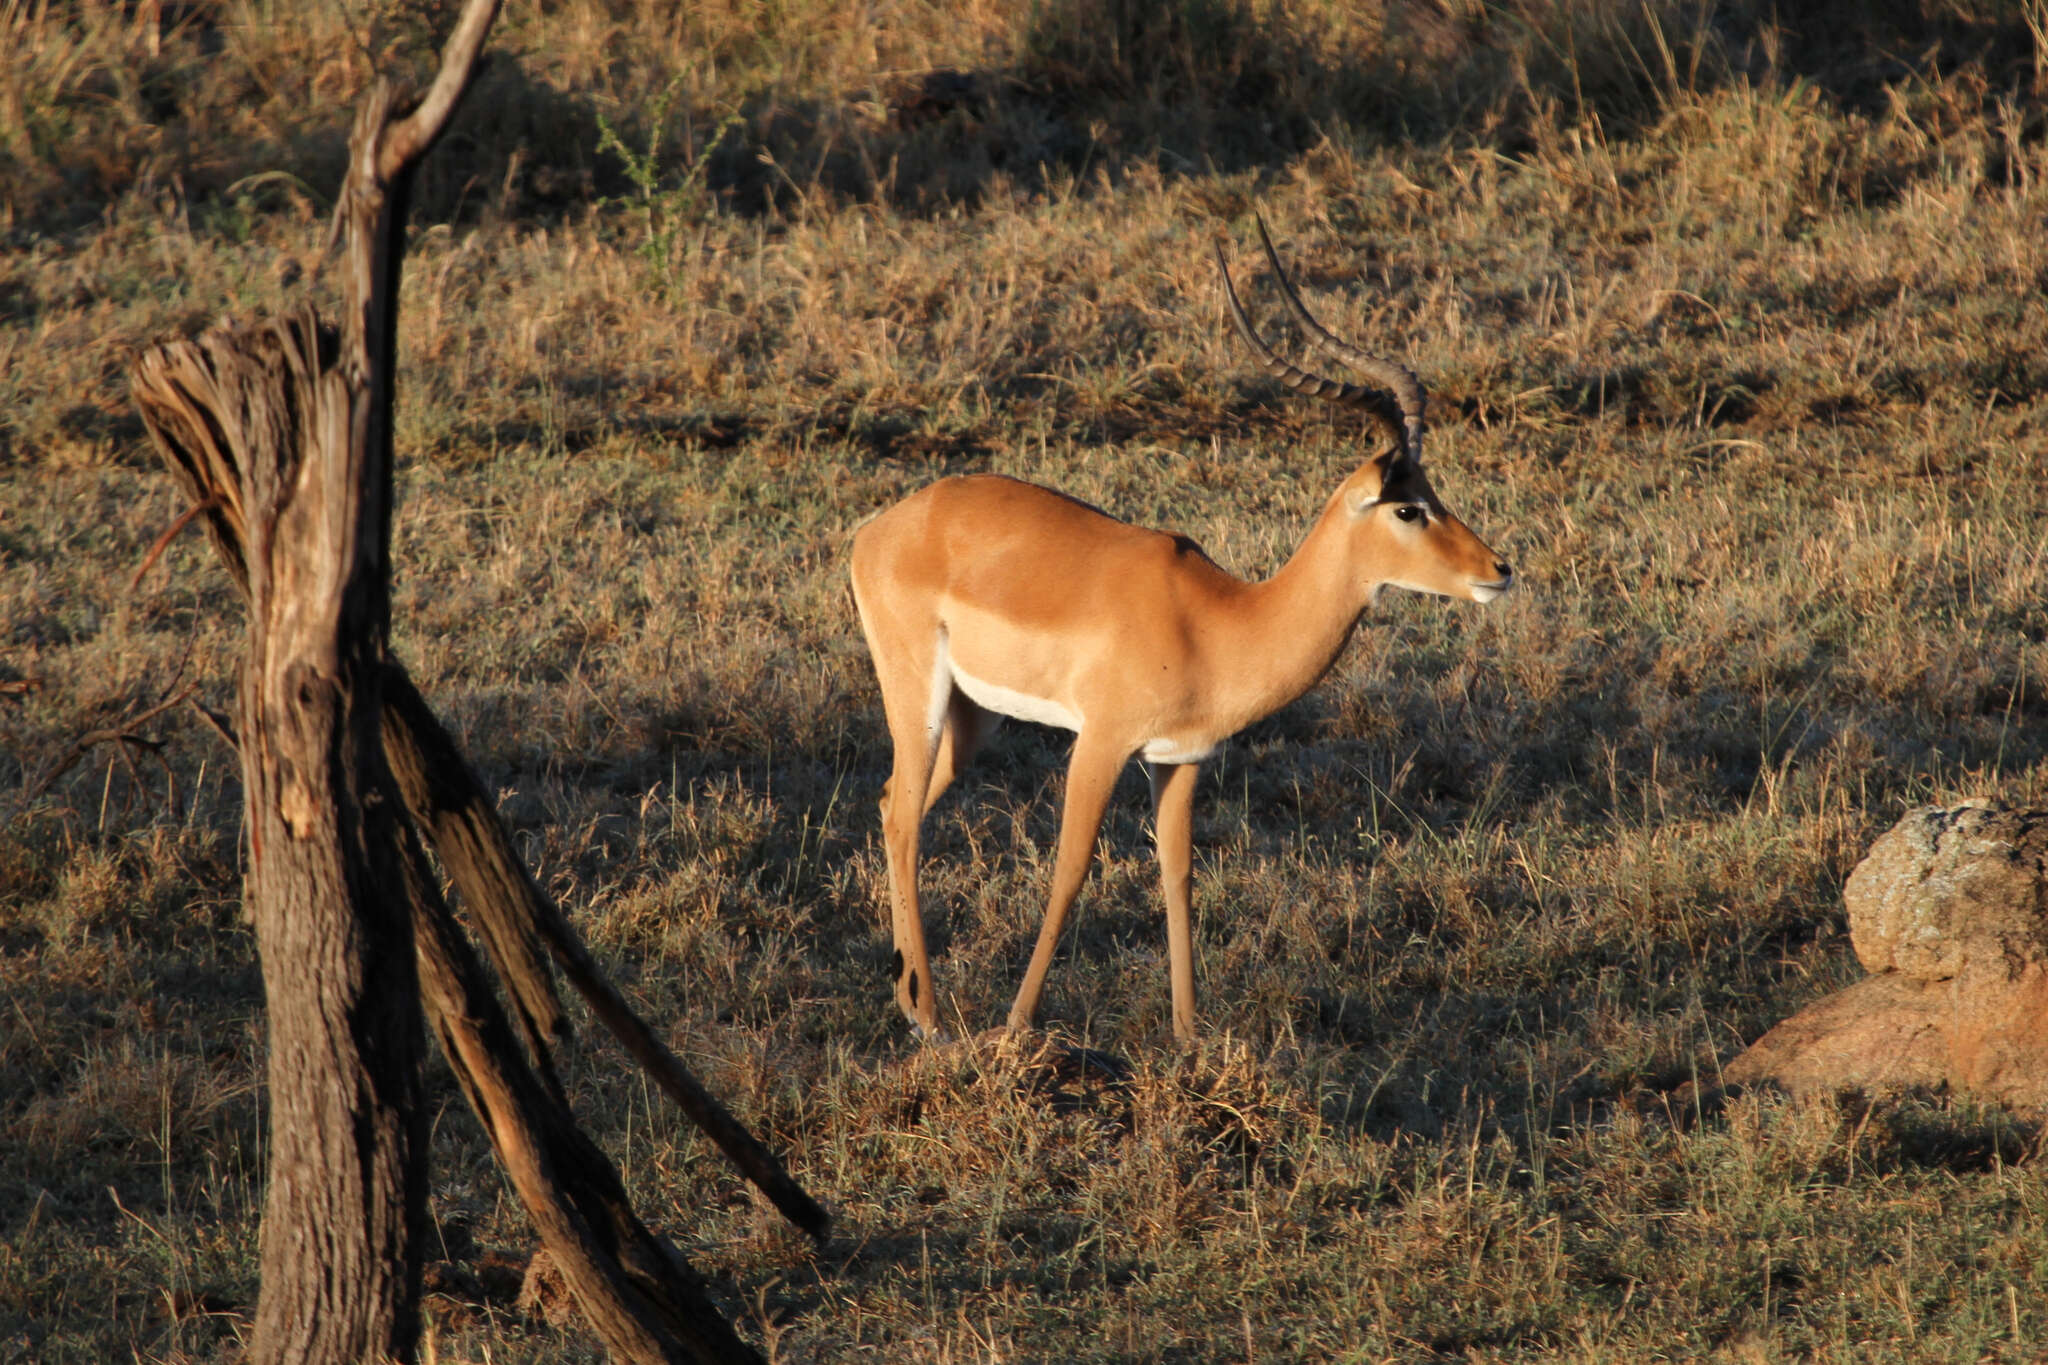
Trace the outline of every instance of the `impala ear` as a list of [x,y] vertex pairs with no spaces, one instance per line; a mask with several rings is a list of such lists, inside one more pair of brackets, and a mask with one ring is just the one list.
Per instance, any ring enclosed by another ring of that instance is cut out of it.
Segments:
[[1344,488],[1343,497],[1347,511],[1355,517],[1363,515],[1381,500],[1393,479],[1393,468],[1398,458],[1398,452],[1390,451],[1370,460],[1354,473]]
[[1372,505],[1386,497],[1401,480],[1406,462],[1399,448],[1389,450],[1369,460],[1353,475],[1346,495],[1349,506],[1354,515],[1361,514]]

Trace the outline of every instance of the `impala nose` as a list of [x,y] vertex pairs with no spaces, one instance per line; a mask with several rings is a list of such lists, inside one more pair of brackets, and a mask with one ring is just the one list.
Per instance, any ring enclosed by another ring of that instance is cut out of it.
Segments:
[[1510,565],[1503,561],[1496,561],[1495,568],[1498,577],[1502,579],[1508,578],[1512,576],[1512,570]]

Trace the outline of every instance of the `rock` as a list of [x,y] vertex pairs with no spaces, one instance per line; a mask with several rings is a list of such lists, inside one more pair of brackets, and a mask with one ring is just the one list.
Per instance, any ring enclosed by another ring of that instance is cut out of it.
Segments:
[[1939,1025],[1940,999],[1924,985],[1894,972],[1867,978],[1812,1005],[1776,1026],[1725,1068],[1724,1079],[1744,1085],[1769,1080],[1795,1092],[1940,1086],[1946,1078],[1944,1043]]
[[2018,811],[1982,800],[1912,811],[1878,841],[1844,886],[1854,951],[1872,976],[1805,1009],[1771,1030],[1725,1068],[1724,1079],[1737,1084],[1772,1082],[1794,1092],[1944,1087],[2019,1109],[2048,1110],[2048,811]]
[[1875,844],[1843,887],[1853,946],[1864,967],[1871,972],[1897,971],[1919,981],[1940,981],[1963,975],[1966,965],[2005,957],[2015,972],[2029,962],[2048,961],[2048,811],[2009,811],[1994,803],[1976,799],[1951,808],[1925,807],[1911,812]]

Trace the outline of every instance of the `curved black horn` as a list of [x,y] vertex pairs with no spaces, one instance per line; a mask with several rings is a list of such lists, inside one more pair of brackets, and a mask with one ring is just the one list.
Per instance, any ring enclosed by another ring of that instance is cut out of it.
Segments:
[[1426,392],[1417,375],[1396,361],[1367,352],[1329,332],[1307,309],[1286,275],[1261,215],[1255,214],[1255,224],[1284,299],[1313,345],[1328,357],[1353,368],[1376,384],[1383,385],[1396,399],[1406,431],[1406,445],[1409,456],[1419,462],[1425,424]]
[[[1215,247],[1230,313],[1239,333],[1269,374],[1294,391],[1313,397],[1365,409],[1375,418],[1395,443],[1404,443],[1402,426],[1408,411],[1399,396],[1377,387],[1344,383],[1301,369],[1276,354],[1257,334],[1235,291],[1221,240]],[[1419,448],[1419,416],[1409,423],[1409,436],[1416,444],[1410,447],[1412,453]]]

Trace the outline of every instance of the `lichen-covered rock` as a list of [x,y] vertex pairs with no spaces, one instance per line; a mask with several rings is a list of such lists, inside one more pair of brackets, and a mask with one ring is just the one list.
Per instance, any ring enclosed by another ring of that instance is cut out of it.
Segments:
[[1919,981],[1943,981],[1962,975],[1967,964],[1986,966],[2001,960],[2014,976],[2029,963],[2048,961],[2048,811],[2011,811],[1994,802],[1977,800],[1946,808],[1929,806],[1912,811],[1876,843],[1848,879],[1844,889],[1853,947],[1867,971],[1896,971]]
[[1984,800],[1915,810],[1878,841],[1844,886],[1852,939],[1860,961],[1873,975],[1782,1022],[1732,1062],[1723,1073],[1730,1083],[1773,1082],[1796,1092],[1945,1086],[2019,1109],[2048,1110],[2048,811],[2014,811]]

